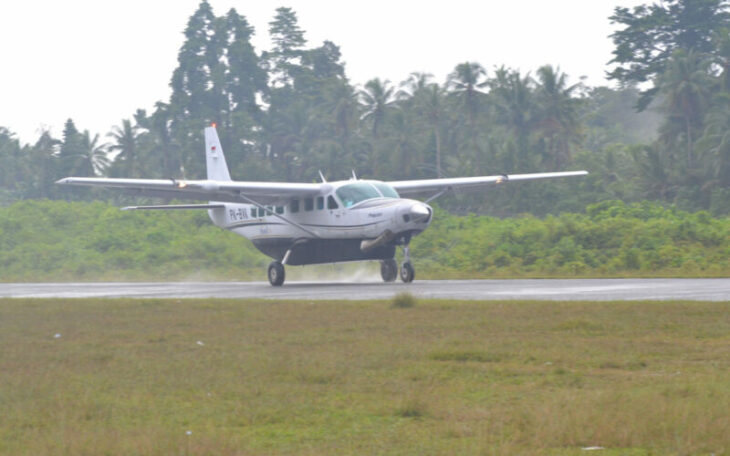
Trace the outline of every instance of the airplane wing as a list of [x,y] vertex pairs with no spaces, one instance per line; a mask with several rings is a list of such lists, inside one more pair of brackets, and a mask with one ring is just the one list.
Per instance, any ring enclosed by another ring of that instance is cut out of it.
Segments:
[[79,177],[68,177],[55,182],[61,185],[74,185],[113,188],[121,189],[134,196],[144,196],[221,202],[250,203],[254,201],[259,204],[280,204],[294,197],[299,198],[318,195],[327,192],[331,186],[326,183],[292,183],[270,182],[248,182],[205,180],[144,179],[97,178]]
[[470,177],[450,178],[419,180],[393,181],[386,182],[391,186],[402,196],[413,196],[437,193],[434,197],[450,190],[476,190],[493,185],[512,182],[578,176],[588,175],[588,171],[582,170],[580,171],[559,172],[524,174],[502,175]]

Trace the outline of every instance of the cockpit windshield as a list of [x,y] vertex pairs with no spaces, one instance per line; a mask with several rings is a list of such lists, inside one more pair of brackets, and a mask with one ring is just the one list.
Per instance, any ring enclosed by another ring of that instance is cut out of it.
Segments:
[[383,196],[389,198],[399,198],[399,196],[395,189],[389,185],[382,182],[373,182],[372,184],[376,187]]
[[358,203],[369,199],[385,197],[394,198],[398,198],[398,195],[393,188],[383,183],[357,182],[342,186],[336,190],[336,194],[346,209]]

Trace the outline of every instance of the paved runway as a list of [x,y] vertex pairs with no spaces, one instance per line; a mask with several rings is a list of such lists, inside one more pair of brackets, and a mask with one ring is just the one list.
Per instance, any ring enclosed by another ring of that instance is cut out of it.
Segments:
[[504,299],[577,300],[675,300],[730,301],[730,279],[600,279],[532,280],[418,280],[411,284],[372,282],[287,282],[281,287],[271,287],[267,282],[206,282],[160,283],[0,283],[0,297],[78,298],[85,297],[185,298],[250,298],[319,300],[326,299],[389,299],[399,292],[406,291],[418,297],[445,299],[493,300]]

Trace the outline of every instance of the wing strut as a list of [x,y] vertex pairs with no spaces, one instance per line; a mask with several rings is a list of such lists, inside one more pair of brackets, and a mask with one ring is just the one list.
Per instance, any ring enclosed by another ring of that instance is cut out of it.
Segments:
[[119,209],[123,211],[136,210],[177,210],[200,209],[213,209],[222,208],[226,206],[223,204],[183,204],[179,205],[162,205],[140,206],[129,206]]
[[445,188],[429,198],[425,201],[426,204],[445,194],[446,193],[451,190],[451,187],[447,187]]

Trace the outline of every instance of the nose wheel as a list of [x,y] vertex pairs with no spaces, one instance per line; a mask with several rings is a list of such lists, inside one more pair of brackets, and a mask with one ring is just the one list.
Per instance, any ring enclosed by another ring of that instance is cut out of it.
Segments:
[[415,276],[415,271],[413,266],[410,260],[409,247],[407,244],[404,247],[404,260],[401,266],[400,271],[400,276],[401,280],[405,283],[409,283],[413,281]]
[[274,261],[269,264],[268,271],[268,277],[269,281],[272,286],[280,286],[284,283],[285,277],[285,270],[283,264],[276,261]]

